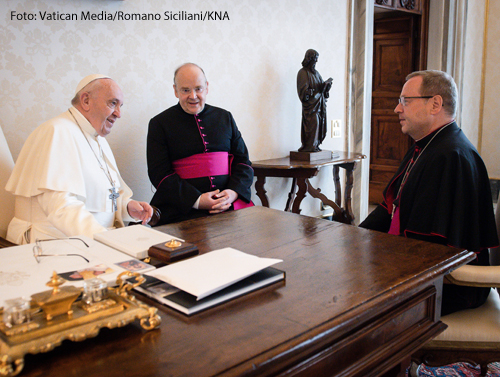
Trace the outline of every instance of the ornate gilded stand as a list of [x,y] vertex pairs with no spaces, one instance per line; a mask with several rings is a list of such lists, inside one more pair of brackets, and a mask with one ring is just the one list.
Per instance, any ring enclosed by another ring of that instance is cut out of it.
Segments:
[[[25,313],[13,312],[9,314],[8,308],[0,308],[0,314],[4,316],[0,323],[0,376],[15,376],[22,371],[24,364],[24,356],[28,353],[35,354],[41,352],[48,352],[61,344],[63,340],[80,341],[97,336],[101,328],[105,327],[111,329],[124,326],[136,320],[140,320],[140,325],[146,330],[151,330],[159,326],[161,321],[156,308],[145,305],[129,294],[130,290],[144,282],[145,278],[138,273],[124,272],[117,277],[117,288],[105,288],[104,297],[98,301],[86,300],[76,301],[84,289],[71,286],[61,287],[65,280],[61,278],[54,272],[52,279],[46,284],[54,289],[32,295],[30,305]],[[121,278],[135,276],[135,283],[127,282]]]

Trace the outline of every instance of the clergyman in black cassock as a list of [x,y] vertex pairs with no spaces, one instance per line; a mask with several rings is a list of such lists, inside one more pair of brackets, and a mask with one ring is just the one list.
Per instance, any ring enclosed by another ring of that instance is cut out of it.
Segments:
[[[406,154],[399,168],[384,191],[384,200],[359,226],[366,228],[474,251],[478,257],[470,264],[489,265],[488,248],[498,245],[498,241],[488,174],[480,155],[455,122],[457,95],[456,86],[451,76],[439,71],[419,71],[409,75],[401,93],[400,102],[394,111],[399,115],[402,132],[412,137],[416,141]],[[444,284],[443,291],[442,315],[468,308],[478,307],[486,301],[490,288],[479,288]]]
[[147,157],[149,177],[156,190],[150,203],[161,210],[161,216],[158,225],[214,214],[251,205],[251,186],[253,182],[253,172],[247,148],[230,112],[205,103],[208,86],[203,70],[195,64],[187,63],[177,69],[174,76],[174,92],[180,102],[150,119],[147,140]]

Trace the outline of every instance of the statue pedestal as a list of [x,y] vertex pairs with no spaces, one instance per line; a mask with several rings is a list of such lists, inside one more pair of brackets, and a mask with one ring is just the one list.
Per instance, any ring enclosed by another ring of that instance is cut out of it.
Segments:
[[314,152],[306,152],[290,151],[290,160],[302,161],[311,162],[321,160],[330,160],[333,158],[339,157],[339,153],[326,150],[322,151]]

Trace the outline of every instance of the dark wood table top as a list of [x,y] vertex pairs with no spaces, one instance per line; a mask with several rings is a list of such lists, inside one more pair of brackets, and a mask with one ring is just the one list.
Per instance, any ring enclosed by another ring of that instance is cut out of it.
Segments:
[[[286,282],[279,283],[189,317],[163,306],[158,305],[162,321],[161,328],[146,332],[136,323],[117,329],[103,329],[97,337],[79,343],[66,341],[52,352],[26,356],[23,376],[198,376],[275,375],[290,359],[299,360],[307,354],[328,344],[341,344],[349,334],[371,324],[392,308],[410,299],[425,286],[430,286],[445,273],[472,259],[471,253],[446,247],[370,231],[352,226],[261,207],[246,209],[155,228],[197,244],[201,253],[229,246],[259,256],[284,259],[276,267],[286,271]],[[370,342],[363,342],[357,354],[345,355],[345,362],[357,362],[382,335],[375,332]],[[153,304],[149,299],[143,298],[144,303]]]
[[290,157],[262,160],[256,161],[252,161],[252,167],[259,169],[271,168],[276,169],[286,169],[309,168],[314,168],[331,165],[336,165],[346,163],[353,163],[366,158],[364,155],[353,153],[349,153],[341,151],[338,151],[339,156],[334,158],[314,161],[310,162],[297,160],[290,160]]

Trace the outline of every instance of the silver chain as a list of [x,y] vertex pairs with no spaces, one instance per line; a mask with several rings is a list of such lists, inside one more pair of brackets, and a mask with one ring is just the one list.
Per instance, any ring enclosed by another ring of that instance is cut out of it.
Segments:
[[112,201],[114,211],[117,211],[117,205],[116,200],[120,194],[116,190],[115,183],[110,173],[108,165],[102,152],[102,149],[98,140],[95,138],[99,148],[99,152],[102,157],[105,167],[106,165],[106,171],[104,168],[99,158],[94,150],[91,145],[82,128],[74,115],[70,108],[68,110],[78,126],[93,153],[97,160],[101,169],[109,181],[112,186],[112,189],[109,189],[111,193],[109,197]]

